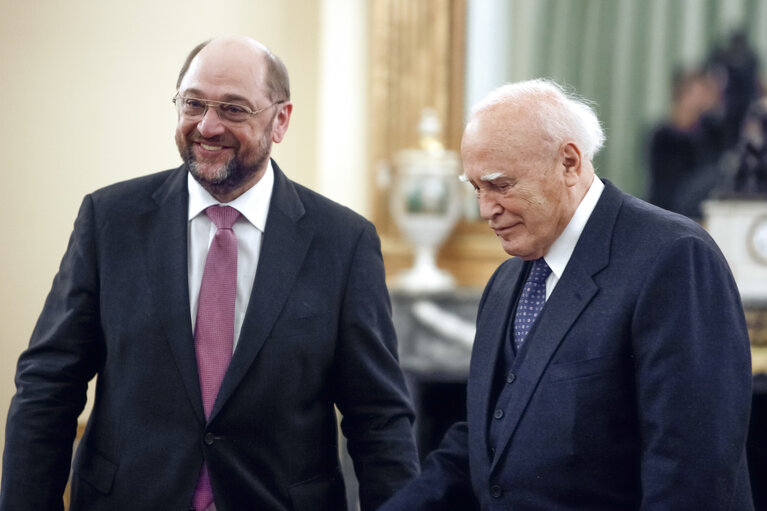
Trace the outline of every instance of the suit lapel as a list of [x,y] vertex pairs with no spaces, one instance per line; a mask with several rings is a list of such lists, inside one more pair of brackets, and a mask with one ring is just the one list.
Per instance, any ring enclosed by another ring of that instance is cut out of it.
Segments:
[[152,196],[157,207],[141,215],[143,230],[147,235],[145,266],[154,284],[150,290],[155,311],[161,311],[158,315],[192,406],[200,422],[204,423],[204,417],[195,354],[189,302],[187,258],[188,194],[186,184],[187,171],[184,166],[171,173],[163,184]]
[[[593,276],[609,264],[611,235],[622,202],[621,193],[608,182],[604,182],[606,187],[585,227],[563,274],[541,313],[534,329],[525,343],[527,352],[516,370],[515,390],[511,395],[507,411],[508,423],[499,439],[498,452],[490,468],[491,472],[502,457],[501,452],[506,449],[531,399],[553,356],[569,330],[599,290]],[[483,417],[489,417],[489,408]]]
[[292,289],[312,240],[313,232],[298,222],[306,212],[294,186],[273,161],[275,180],[266,227],[253,288],[237,347],[223,381],[211,414],[213,418],[240,383],[252,364],[272,329]]

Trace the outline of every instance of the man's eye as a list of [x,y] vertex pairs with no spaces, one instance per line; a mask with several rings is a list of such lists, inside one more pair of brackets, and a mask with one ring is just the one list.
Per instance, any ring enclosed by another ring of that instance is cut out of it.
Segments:
[[203,109],[206,105],[200,100],[192,98],[186,98],[184,101],[185,107],[193,109]]
[[222,104],[221,107],[222,111],[230,115],[240,116],[248,114],[248,112],[245,108],[237,105],[231,104]]

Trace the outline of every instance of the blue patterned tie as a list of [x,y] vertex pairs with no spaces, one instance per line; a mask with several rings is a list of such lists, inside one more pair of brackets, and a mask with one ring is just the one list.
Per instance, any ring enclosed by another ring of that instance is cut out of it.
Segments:
[[550,274],[551,270],[542,257],[534,261],[532,269],[526,281],[518,303],[514,321],[514,346],[518,352],[529,331],[534,323],[536,318],[542,309],[545,302],[546,294],[546,280]]

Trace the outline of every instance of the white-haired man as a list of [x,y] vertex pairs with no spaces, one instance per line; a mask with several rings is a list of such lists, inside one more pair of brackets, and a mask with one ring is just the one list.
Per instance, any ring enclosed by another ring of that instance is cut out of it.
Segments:
[[439,448],[425,462],[423,472],[383,507],[387,511],[496,509],[501,510],[753,509],[745,451],[751,392],[749,342],[739,295],[725,259],[711,238],[694,222],[631,197],[596,175],[591,160],[604,142],[604,134],[592,109],[551,81],[535,80],[501,87],[476,106],[464,134],[461,148],[466,178],[476,189],[481,214],[512,258],[502,264],[489,281],[480,303],[467,392],[467,421],[452,426]]

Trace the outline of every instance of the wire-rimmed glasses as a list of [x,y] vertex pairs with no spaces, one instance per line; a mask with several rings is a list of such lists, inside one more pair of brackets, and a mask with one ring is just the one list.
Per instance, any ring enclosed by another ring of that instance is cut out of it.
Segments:
[[260,109],[254,110],[246,106],[241,104],[197,98],[188,96],[182,96],[179,92],[171,99],[176,106],[179,114],[188,119],[195,120],[203,118],[209,107],[214,108],[222,121],[233,123],[242,123],[270,108],[274,106],[285,102],[285,100],[280,100]]

